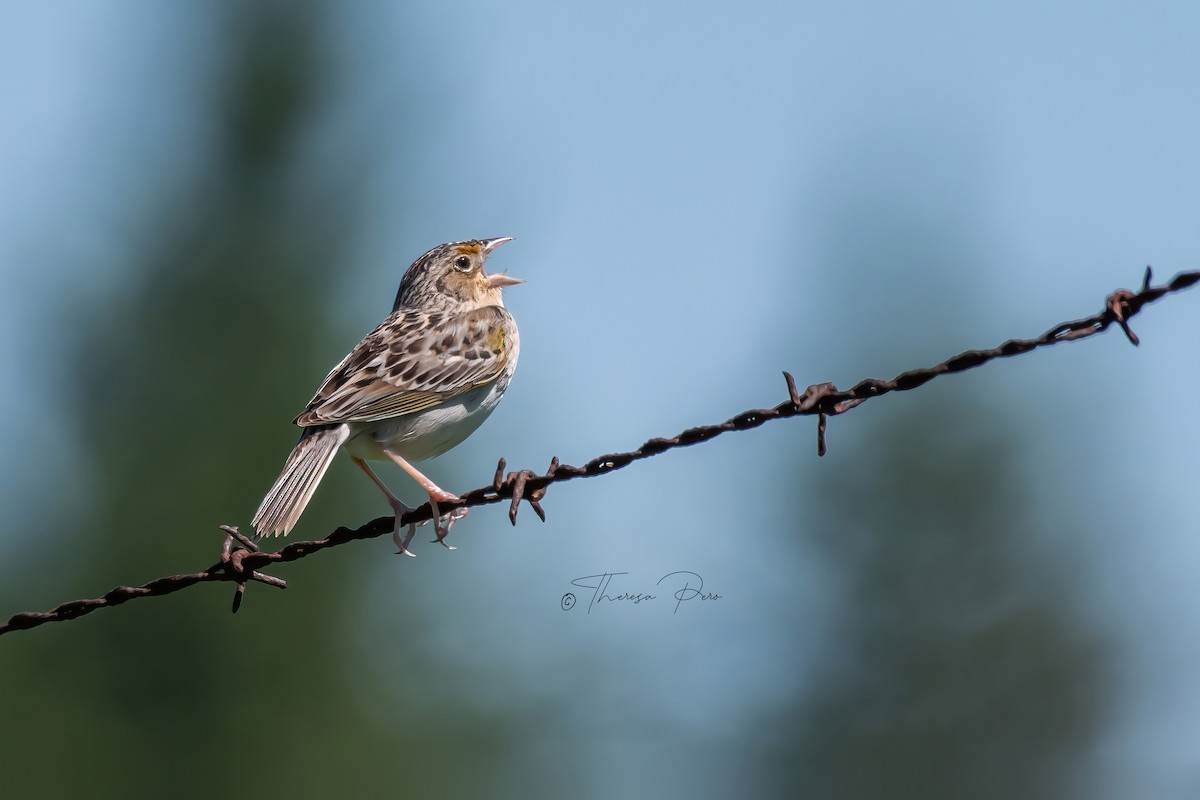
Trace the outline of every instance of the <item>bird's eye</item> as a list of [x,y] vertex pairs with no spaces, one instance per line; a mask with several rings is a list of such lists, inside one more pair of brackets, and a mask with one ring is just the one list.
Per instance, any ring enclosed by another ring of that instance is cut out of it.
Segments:
[[453,265],[458,269],[465,272],[470,270],[471,266],[471,261],[467,256],[463,255],[456,258]]

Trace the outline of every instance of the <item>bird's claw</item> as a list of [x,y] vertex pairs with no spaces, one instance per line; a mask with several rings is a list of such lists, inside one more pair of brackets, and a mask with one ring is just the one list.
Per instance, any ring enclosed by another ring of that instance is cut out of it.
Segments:
[[391,537],[398,548],[397,555],[404,555],[410,557],[416,557],[416,555],[407,549],[415,533],[416,524],[407,525],[407,534],[403,537],[400,536],[401,527],[398,523]]
[[453,550],[458,549],[454,546],[450,545],[445,542],[454,523],[466,517],[468,513],[469,509],[465,507],[459,507],[441,516],[435,524],[435,539],[430,542],[441,544],[449,550]]

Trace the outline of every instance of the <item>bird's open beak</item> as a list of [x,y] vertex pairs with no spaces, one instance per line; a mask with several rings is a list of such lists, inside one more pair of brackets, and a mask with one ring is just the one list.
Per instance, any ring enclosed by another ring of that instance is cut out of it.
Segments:
[[498,238],[483,240],[480,243],[485,254],[487,255],[500,246],[514,239],[511,237],[502,237]]
[[[522,279],[512,277],[502,273],[494,273],[486,276],[486,280],[491,287],[496,288],[520,284],[526,282]],[[512,237],[502,237],[482,241],[481,244],[485,255],[488,255],[494,250],[500,246],[512,240]]]
[[525,283],[523,279],[512,277],[502,273],[494,273],[487,276],[487,281],[492,288],[497,288]]

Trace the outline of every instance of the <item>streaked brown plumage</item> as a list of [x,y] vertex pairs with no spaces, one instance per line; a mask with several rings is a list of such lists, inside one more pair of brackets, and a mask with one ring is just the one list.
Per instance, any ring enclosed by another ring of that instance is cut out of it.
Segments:
[[392,313],[332,370],[295,423],[305,428],[284,469],[255,514],[253,524],[259,535],[287,534],[296,523],[337,451],[342,447],[386,495],[398,522],[392,537],[405,555],[414,527],[402,539],[398,520],[410,509],[395,497],[367,465],[366,460],[393,459],[428,491],[434,514],[437,540],[443,543],[452,523],[465,514],[439,516],[437,503],[459,500],[435,485],[408,463],[435,457],[461,442],[482,423],[499,402],[513,374],[520,351],[516,323],[503,305],[502,288],[523,281],[483,271],[487,256],[509,238],[447,243],[434,248],[410,265],[401,282]]

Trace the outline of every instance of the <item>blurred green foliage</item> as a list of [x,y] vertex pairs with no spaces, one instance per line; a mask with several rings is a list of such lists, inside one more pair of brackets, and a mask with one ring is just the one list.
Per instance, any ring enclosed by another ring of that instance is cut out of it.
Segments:
[[858,458],[839,461],[819,473],[815,495],[824,499],[807,535],[842,577],[844,592],[824,670],[811,693],[782,710],[769,726],[773,753],[763,763],[768,785],[797,785],[812,798],[1062,798],[1095,796],[1087,781],[1088,759],[1105,727],[1113,685],[1106,644],[1077,608],[1070,566],[1045,540],[1046,521],[1031,517],[1027,477],[1020,472],[1016,438],[1003,431],[1004,411],[965,393],[928,394],[918,409],[886,420],[886,430],[864,430]]
[[[320,104],[322,53],[317,18],[282,4],[228,5],[222,61],[213,65],[213,95],[196,101],[209,104],[219,143],[209,170],[193,185],[165,186],[159,202],[145,212],[145,247],[132,269],[134,286],[114,303],[82,313],[76,369],[83,377],[75,411],[86,434],[79,456],[93,462],[96,504],[74,534],[61,538],[55,562],[74,567],[42,587],[47,592],[124,583],[197,567],[197,553],[217,554],[221,535],[212,527],[269,484],[290,444],[261,420],[280,418],[280,398],[303,398],[327,364],[316,363],[328,311],[323,305],[347,233],[336,212],[355,198],[339,196],[329,217],[305,228],[288,216],[288,181],[294,177],[293,154]],[[502,718],[446,702],[443,715],[429,720],[422,709],[404,717],[404,691],[393,719],[371,714],[339,663],[349,596],[338,589],[351,579],[347,557],[332,554],[318,566],[301,565],[287,577],[312,576],[312,591],[287,594],[285,623],[266,629],[226,612],[231,587],[205,587],[7,639],[0,650],[0,679],[5,687],[0,741],[3,793],[8,797],[177,796],[329,796],[354,784],[390,787],[385,794],[483,793],[504,767],[505,743],[512,734]],[[480,770],[454,770],[464,749]],[[5,593],[5,607],[31,602]],[[46,523],[54,531],[75,520]]]

